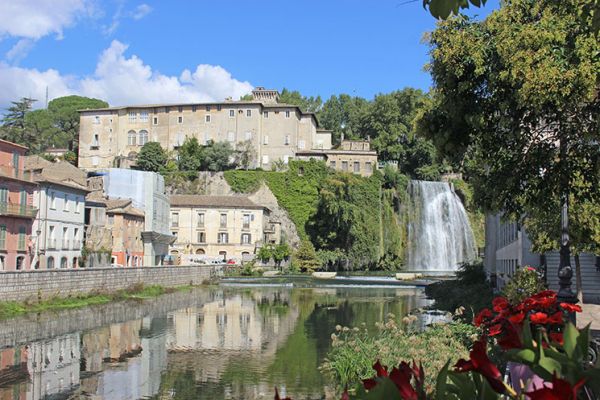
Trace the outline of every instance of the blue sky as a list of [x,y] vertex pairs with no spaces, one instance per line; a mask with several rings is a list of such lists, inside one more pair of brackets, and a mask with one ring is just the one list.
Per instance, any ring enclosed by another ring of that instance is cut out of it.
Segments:
[[[432,82],[423,67],[428,58],[426,45],[421,42],[423,33],[434,28],[436,22],[421,6],[421,0],[408,3],[404,0],[358,1],[354,0],[254,1],[147,1],[122,0],[106,1],[82,0],[13,0],[0,5],[0,107],[4,108],[10,100],[23,96],[33,96],[42,100],[47,85],[51,98],[67,94],[80,94],[104,98],[114,105],[143,102],[220,100],[226,96],[238,96],[254,86],[296,89],[307,95],[320,95],[325,98],[333,94],[348,93],[370,98],[375,94],[410,86],[427,90]],[[483,9],[474,9],[471,13],[484,16],[498,6],[498,0],[490,0]]]

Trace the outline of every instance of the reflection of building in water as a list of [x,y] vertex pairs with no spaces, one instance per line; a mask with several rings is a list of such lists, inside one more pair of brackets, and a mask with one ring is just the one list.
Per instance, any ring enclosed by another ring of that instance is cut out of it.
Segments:
[[29,346],[27,360],[27,366],[31,379],[30,392],[26,399],[34,400],[43,399],[49,396],[61,393],[69,392],[79,386],[80,376],[80,333],[73,333],[48,340],[31,343]]
[[[28,350],[26,346],[15,348],[9,348],[0,350],[0,400],[26,399],[27,389],[26,381],[28,380],[29,376],[27,365]],[[12,384],[9,388],[4,386],[8,383]]]
[[173,350],[182,349],[207,349],[214,350],[218,349],[237,350],[260,350],[263,341],[268,339],[268,333],[263,325],[261,316],[257,312],[254,301],[240,296],[233,297],[205,304],[199,308],[188,308],[176,311],[172,315],[172,321],[174,328],[170,333],[167,342],[168,348]]
[[84,359],[82,366],[83,370],[96,373],[82,379],[82,387],[90,399],[119,400],[144,398],[157,394],[160,383],[160,375],[166,367],[166,338],[165,334],[166,318],[146,318],[142,320],[135,320],[113,325],[84,334],[82,339]]

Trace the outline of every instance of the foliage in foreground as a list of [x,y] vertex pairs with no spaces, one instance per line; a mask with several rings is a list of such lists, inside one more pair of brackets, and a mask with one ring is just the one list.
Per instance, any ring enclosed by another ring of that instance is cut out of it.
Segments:
[[[341,400],[357,399],[378,400],[476,399],[555,400],[559,399],[570,400],[597,398],[600,393],[600,362],[592,366],[589,361],[590,327],[578,330],[568,319],[569,313],[581,312],[581,306],[558,302],[557,293],[546,289],[512,306],[505,297],[494,298],[493,310],[484,309],[475,318],[475,325],[482,329],[482,336],[473,342],[468,359],[461,358],[454,364],[450,359],[436,372],[432,380],[421,362],[413,359],[412,364],[403,361],[390,370],[377,360],[373,366],[376,373],[375,377],[362,380],[362,384],[351,396],[346,387]],[[488,356],[488,345],[502,349],[506,360],[513,363],[508,370],[512,380],[505,381],[499,367]],[[280,399],[276,391],[275,400]]]
[[[406,317],[403,326],[396,321],[392,315],[386,322],[378,324],[378,332],[370,335],[365,327],[349,329],[339,327],[338,333],[332,335],[333,346],[321,368],[322,372],[326,373],[339,388],[351,386],[372,375],[371,367],[374,359],[380,360],[383,364],[396,365],[402,360],[419,359],[427,370],[440,370],[450,358],[455,363],[459,358],[468,356],[468,345],[477,335],[478,330],[471,325],[458,322],[446,324],[435,324],[423,331],[419,331],[413,327],[415,316]],[[435,384],[434,377],[427,377],[426,384],[427,391],[431,391]]]

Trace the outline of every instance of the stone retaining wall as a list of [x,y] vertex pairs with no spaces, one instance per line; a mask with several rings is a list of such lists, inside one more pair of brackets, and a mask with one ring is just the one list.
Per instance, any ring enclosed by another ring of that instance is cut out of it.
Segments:
[[218,275],[220,266],[163,266],[159,267],[121,268],[65,269],[0,272],[0,301],[14,300],[18,301],[59,296],[64,297],[72,294],[85,293],[96,291],[114,291],[127,288],[133,285],[141,283],[145,285],[160,285],[166,287],[172,287],[192,284],[198,285]]

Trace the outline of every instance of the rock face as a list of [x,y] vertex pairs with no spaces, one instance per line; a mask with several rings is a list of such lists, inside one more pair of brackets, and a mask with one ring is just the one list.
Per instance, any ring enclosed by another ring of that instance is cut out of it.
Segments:
[[282,236],[284,236],[288,245],[295,249],[299,248],[300,240],[295,224],[291,220],[286,210],[280,207],[275,196],[265,183],[263,182],[257,191],[249,195],[250,200],[259,205],[263,205],[271,210],[271,213],[269,219],[281,223]]
[[[249,199],[255,203],[267,207],[271,211],[269,220],[279,223],[281,225],[282,237],[285,237],[287,244],[296,249],[300,243],[300,239],[295,225],[290,218],[286,210],[279,205],[276,198],[267,185],[263,182],[258,190],[248,195]],[[223,172],[199,172],[198,180],[192,182],[186,181],[185,183],[181,182],[175,187],[168,187],[167,190],[170,194],[192,194],[215,195],[223,196],[237,194],[231,188],[225,179]]]

